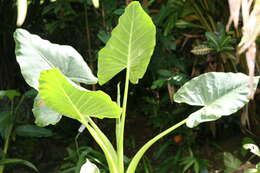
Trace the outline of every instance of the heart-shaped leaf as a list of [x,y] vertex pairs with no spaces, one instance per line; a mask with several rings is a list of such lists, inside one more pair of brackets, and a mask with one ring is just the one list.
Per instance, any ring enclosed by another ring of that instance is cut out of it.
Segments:
[[[248,87],[249,76],[241,73],[229,73],[215,72],[211,72],[199,76],[194,78],[182,86],[174,96],[175,102],[182,103],[186,103],[192,105],[203,106],[203,107],[189,116],[187,122],[187,127],[195,127],[202,122],[218,120],[220,117],[234,113],[240,109],[249,102],[248,96],[249,92],[249,85]],[[259,79],[255,77],[254,80],[254,90],[255,90]]]
[[[36,35],[31,34],[27,31],[23,29],[17,29],[14,34],[14,38],[16,43],[16,49],[15,51],[17,60],[20,66],[22,74],[25,80],[29,85],[37,90],[39,85],[38,81],[39,77],[41,71],[53,68],[59,68],[67,77],[76,82],[88,84],[92,84],[97,83],[97,79],[92,73],[90,69],[81,56],[75,49],[70,46],[54,44],[48,41],[43,39]],[[45,126],[51,124],[55,124],[61,119],[61,115],[45,106],[38,104],[40,96],[38,96],[34,102],[35,102],[33,110],[36,124],[41,126]]]
[[119,19],[119,24],[114,28],[112,32],[111,37],[104,48],[99,51],[98,66],[98,72],[99,84],[101,85],[105,83],[115,76],[116,74],[125,69],[129,70],[130,81],[135,84],[138,83],[138,80],[143,77],[148,65],[155,46],[155,34],[156,32],[155,27],[151,19],[145,12],[142,8],[139,2],[135,1],[128,5],[123,15]]
[[40,76],[40,83],[39,92],[43,100],[46,104],[48,106],[54,110],[68,117],[79,120],[79,121],[83,121],[89,116],[100,118],[118,118],[121,112],[121,108],[114,102],[111,99],[108,95],[101,91],[89,91],[77,85],[67,78],[57,69],[51,69],[42,72]]
[[17,60],[20,66],[22,74],[28,84],[29,85],[37,90],[39,85],[38,81],[39,77],[41,71],[53,68],[59,68],[62,72],[64,74],[73,81],[88,84],[94,84],[97,82],[97,78],[93,75],[90,69],[83,59],[81,55],[73,48],[71,46],[54,44],[48,41],[43,39],[36,35],[31,34],[27,31],[23,29],[17,29],[14,34],[14,38],[16,43],[15,51]]

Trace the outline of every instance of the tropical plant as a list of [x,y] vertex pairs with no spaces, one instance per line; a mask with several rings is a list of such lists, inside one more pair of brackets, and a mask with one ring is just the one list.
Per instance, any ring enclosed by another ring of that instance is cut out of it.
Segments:
[[[108,163],[108,168],[111,173],[134,173],[140,160],[146,151],[157,141],[177,128],[186,123],[187,126],[192,128],[203,122],[213,121],[236,112],[249,102],[248,97],[249,90],[248,83],[249,77],[241,73],[222,73],[212,72],[204,74],[193,79],[182,86],[174,96],[175,102],[201,106],[202,108],[193,113],[187,118],[163,131],[146,143],[133,157],[126,170],[124,163],[124,131],[126,115],[129,83],[136,84],[143,77],[145,73],[155,46],[155,27],[151,19],[145,12],[137,1],[133,1],[127,6],[123,15],[119,18],[119,22],[112,32],[111,36],[104,48],[99,51],[98,56],[98,79],[94,76],[81,56],[72,47],[53,44],[45,40],[22,29],[17,29],[14,35],[16,42],[16,52],[17,60],[20,65],[22,73],[27,83],[38,91],[34,106],[34,112],[36,116],[37,124],[41,125],[56,124],[60,119],[61,115],[77,120],[84,125],[102,149]],[[102,91],[90,91],[80,86],[79,83],[92,84],[98,81],[101,86],[106,83],[123,70],[126,70],[123,100],[122,105],[121,102],[120,84],[118,88],[117,103],[113,102],[109,96]],[[102,131],[98,127],[93,118],[112,118],[116,120],[116,149]],[[98,172],[98,169],[88,161],[82,167],[82,171],[92,170]],[[255,91],[258,81],[258,76],[253,79],[253,88]],[[49,116],[44,112],[48,110]]]

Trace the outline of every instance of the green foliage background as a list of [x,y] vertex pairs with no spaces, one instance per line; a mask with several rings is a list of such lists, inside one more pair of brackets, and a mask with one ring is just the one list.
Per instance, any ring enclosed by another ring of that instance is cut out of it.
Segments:
[[[157,40],[155,52],[151,59],[151,62],[145,75],[139,86],[130,86],[129,110],[131,115],[128,124],[132,125],[134,119],[139,118],[138,126],[142,126],[142,122],[147,123],[148,129],[144,133],[147,138],[154,135],[153,131],[161,130],[181,120],[196,109],[186,105],[178,105],[174,103],[171,97],[179,87],[192,78],[206,72],[216,71],[223,72],[240,72],[247,73],[245,58],[235,56],[235,47],[241,36],[241,32],[232,29],[227,34],[223,28],[229,17],[227,1],[211,0],[140,0],[145,9],[152,18],[157,30]],[[25,22],[22,27],[54,43],[64,44],[73,46],[83,57],[95,74],[97,74],[97,53],[109,39],[111,30],[117,23],[118,18],[123,12],[128,1],[122,0],[101,0],[99,9],[93,8],[91,0],[57,0],[53,2],[49,0],[29,0],[28,5],[28,12]],[[260,101],[257,94],[256,99],[249,105],[247,110],[243,110],[233,118],[228,118],[201,126],[194,130],[184,128],[179,129],[177,134],[182,136],[183,140],[182,144],[174,143],[171,137],[162,140],[157,147],[161,149],[155,154],[148,153],[150,159],[157,165],[153,170],[154,172],[163,171],[171,171],[170,165],[176,166],[176,170],[182,171],[183,167],[179,165],[177,160],[182,157],[185,150],[190,149],[199,154],[199,146],[205,139],[210,140],[223,139],[223,131],[228,131],[227,136],[237,134],[237,131],[249,133],[244,121],[240,122],[238,116],[242,115],[241,119],[250,118],[250,134],[259,135],[259,111],[256,105]],[[16,28],[16,0],[0,0],[0,90],[15,89],[23,93],[29,89],[21,75],[19,67],[15,59],[13,33]],[[64,146],[72,145],[78,124],[65,119],[58,127],[51,127],[59,133],[55,138],[66,139]],[[115,101],[117,82],[124,77],[119,74],[114,81],[102,86],[103,90],[110,94]],[[138,140],[145,141],[140,134],[136,140],[130,141],[126,144],[129,148],[129,155],[131,155],[131,147],[135,148],[140,145]],[[100,125],[105,129],[112,123],[108,122]],[[134,130],[127,129],[129,136],[134,135]],[[61,128],[62,125],[73,123],[65,129]],[[0,103],[1,111],[5,109],[4,103]],[[152,168],[143,166],[141,172]],[[256,72],[259,73],[259,60],[256,66]],[[102,88],[98,85],[92,85],[93,89]],[[144,159],[143,165],[149,165],[148,161]],[[195,158],[196,162],[204,162],[203,160]],[[181,163],[186,163],[184,158]],[[61,134],[68,131],[66,135]],[[176,157],[172,157],[173,152]]]

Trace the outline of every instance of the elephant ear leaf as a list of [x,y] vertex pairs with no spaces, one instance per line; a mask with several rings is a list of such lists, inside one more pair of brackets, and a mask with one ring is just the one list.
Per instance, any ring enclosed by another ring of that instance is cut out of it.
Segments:
[[75,82],[83,83],[88,84],[92,84],[97,83],[97,79],[92,73],[90,69],[81,56],[72,46],[54,44],[37,36],[38,35],[31,34],[27,31],[23,29],[17,29],[14,33],[14,37],[16,45],[15,51],[17,60],[20,66],[22,75],[27,83],[32,87],[38,90],[38,82],[39,76],[41,71],[53,68],[58,68],[69,78]]
[[[69,78],[75,82],[88,84],[92,84],[97,83],[97,79],[92,73],[90,69],[83,59],[81,55],[73,48],[71,46],[54,44],[37,36],[38,35],[31,34],[27,31],[23,29],[17,29],[14,33],[14,37],[16,45],[15,51],[17,60],[20,66],[21,72],[24,78],[28,85],[38,90],[39,81],[38,82],[41,71],[53,68],[58,68]],[[40,95],[38,94],[34,101],[33,113],[35,117],[35,122],[37,125],[44,126],[51,124],[56,124],[61,118],[61,114],[54,111],[47,106],[43,104],[40,98]]]
[[141,79],[146,71],[148,65],[155,46],[155,34],[156,32],[155,27],[151,19],[142,8],[139,2],[135,1],[130,4],[126,7],[124,14],[119,18],[119,22],[117,26],[113,29],[111,36],[105,47],[99,51],[98,58],[98,74],[99,84],[101,85],[107,82],[111,79],[122,70],[126,69],[129,74],[130,81],[135,84]]
[[60,72],[59,69],[51,69],[42,72],[39,79],[40,83],[39,92],[41,97],[48,107],[68,117],[75,119],[79,121],[85,121],[89,115],[91,117],[102,118],[119,118],[121,112],[121,108],[114,102],[111,99],[107,94],[101,91],[89,91],[79,86],[74,83]]
[[[174,101],[180,103],[186,103],[192,105],[203,106],[202,108],[188,116],[187,127],[194,127],[203,122],[209,121],[213,121],[236,112],[249,102],[248,96],[250,90],[248,84],[249,76],[241,73],[231,73],[213,72],[209,72],[194,78],[182,86],[177,92],[174,96]],[[254,79],[254,89],[255,91],[259,80],[256,76]]]

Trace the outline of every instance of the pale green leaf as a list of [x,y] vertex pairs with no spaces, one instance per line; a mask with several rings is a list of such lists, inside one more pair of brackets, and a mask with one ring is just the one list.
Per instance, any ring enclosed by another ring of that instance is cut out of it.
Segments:
[[46,105],[56,111],[64,115],[77,120],[82,121],[89,116],[100,118],[118,118],[121,112],[121,108],[114,102],[111,99],[108,95],[101,91],[89,91],[77,85],[67,78],[57,69],[47,70],[42,72],[40,76],[40,83],[39,92]]
[[259,158],[260,156],[260,151],[257,145],[253,144],[245,144],[244,143],[243,148],[247,150],[249,149],[251,153],[252,153],[258,156]]
[[229,152],[225,152],[223,153],[224,159],[225,173],[229,173],[234,171],[238,169],[241,165],[241,161],[230,153]]
[[53,110],[48,107],[47,106],[43,100],[41,99],[39,93],[34,100],[33,109],[32,109],[35,119],[35,123],[39,126],[46,126],[51,124],[54,125],[59,122],[62,117],[63,116],[59,113]]
[[[199,76],[194,78],[181,87],[174,96],[174,100],[179,103],[186,103],[192,105],[202,106],[204,107],[193,113],[188,117],[187,126],[190,127],[195,127],[202,122],[218,120],[220,117],[234,113],[240,109],[249,102],[248,96],[249,94],[249,87],[248,82],[250,77],[241,73],[229,73],[215,72],[211,72]],[[255,90],[258,82],[258,78],[254,78],[254,88]]]
[[[39,77],[41,71],[53,68],[58,68],[69,78],[74,81],[79,83],[92,84],[97,83],[97,79],[92,73],[90,69],[81,56],[75,49],[70,46],[60,45],[51,43],[48,41],[43,39],[36,35],[31,34],[27,31],[23,29],[17,29],[14,34],[14,38],[16,43],[16,49],[15,51],[17,60],[20,66],[22,74],[25,80],[29,85],[37,90],[39,85],[38,81]],[[33,109],[34,115],[36,119],[36,123],[41,126],[45,126],[51,124],[56,124],[60,120],[61,116],[59,113],[55,112],[46,106],[40,106],[37,104],[39,101],[39,97],[37,97]]]
[[20,66],[22,74],[25,80],[29,85],[37,90],[39,85],[38,81],[39,77],[41,71],[53,68],[59,68],[65,76],[76,82],[88,84],[93,84],[97,82],[97,78],[93,75],[90,69],[81,56],[75,49],[70,46],[54,44],[48,41],[43,39],[36,35],[31,34],[27,31],[23,29],[17,29],[14,33],[14,37],[16,44],[15,52],[17,60]]
[[121,71],[125,69],[129,70],[130,80],[134,84],[138,83],[138,80],[141,79],[146,71],[148,65],[155,46],[155,34],[156,32],[155,27],[151,19],[145,12],[137,1],[135,1],[130,4],[126,7],[124,14],[119,18],[119,22],[112,32],[111,37],[104,48],[99,51],[98,66],[98,72],[99,84],[104,84],[112,78]]

